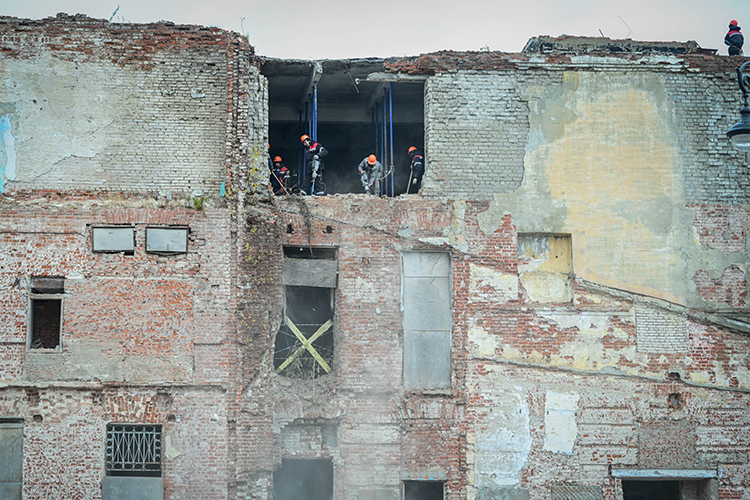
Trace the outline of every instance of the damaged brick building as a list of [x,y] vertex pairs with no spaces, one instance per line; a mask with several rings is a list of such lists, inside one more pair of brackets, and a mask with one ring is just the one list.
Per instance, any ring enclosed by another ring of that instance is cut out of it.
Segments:
[[[687,499],[750,499],[750,325],[746,298],[750,209],[750,175],[746,156],[733,149],[725,133],[739,118],[738,58],[719,57],[692,44],[537,37],[518,54],[445,52],[384,60],[302,61],[262,59],[240,34],[198,26],[121,24],[62,14],[40,21],[0,17],[0,305],[0,497],[32,499],[219,499],[294,500]],[[330,152],[325,165],[329,196],[268,195],[268,145],[293,165],[299,158],[299,135],[313,130]],[[358,194],[356,163],[374,151],[394,173],[383,197]],[[405,193],[409,170],[406,147],[424,147],[428,165],[420,194]]]

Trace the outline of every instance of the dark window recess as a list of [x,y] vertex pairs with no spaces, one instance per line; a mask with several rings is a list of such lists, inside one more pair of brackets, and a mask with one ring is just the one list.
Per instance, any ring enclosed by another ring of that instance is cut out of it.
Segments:
[[333,465],[330,459],[309,460],[299,459],[282,459],[282,466],[273,473],[274,490],[273,495],[274,500],[297,500],[301,499],[312,500],[331,500],[333,496]]
[[162,435],[162,425],[116,424],[109,424],[107,428],[106,445],[106,475],[111,476],[161,477]]
[[444,483],[439,481],[404,481],[404,500],[443,500]]
[[284,247],[284,257],[290,258],[311,259],[336,260],[336,248],[321,248],[299,247]]
[[680,492],[679,481],[670,481],[648,480],[641,481],[623,480],[622,483],[624,500],[680,500]]
[[330,372],[333,362],[333,335],[334,289],[302,286],[285,286],[285,298],[284,317],[276,338],[274,365],[277,372],[290,378],[303,379],[313,379]]
[[60,346],[62,304],[62,295],[64,291],[64,278],[32,278],[30,289],[30,322],[29,329],[30,335],[29,348],[34,349],[54,349]]

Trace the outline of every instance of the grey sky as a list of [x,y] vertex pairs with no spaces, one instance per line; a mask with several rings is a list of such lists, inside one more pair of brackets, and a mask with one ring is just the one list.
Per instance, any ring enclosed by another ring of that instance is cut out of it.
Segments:
[[631,29],[630,38],[651,41],[677,41],[696,40],[702,47],[719,49],[721,55],[727,53],[722,41],[729,21],[736,18],[741,26],[750,25],[750,0],[721,0],[715,3],[704,0],[498,0],[382,0],[374,1],[350,0],[0,0],[0,15],[38,19],[53,16],[58,12],[81,13],[95,18],[108,19],[120,6],[112,21],[142,23],[168,20],[180,24],[196,24],[219,27],[247,34],[258,54],[272,57],[309,59],[400,56],[447,50],[478,50],[483,47],[506,52],[520,52],[528,39],[537,35],[559,35],[600,36],[599,30],[609,38],[625,38]]

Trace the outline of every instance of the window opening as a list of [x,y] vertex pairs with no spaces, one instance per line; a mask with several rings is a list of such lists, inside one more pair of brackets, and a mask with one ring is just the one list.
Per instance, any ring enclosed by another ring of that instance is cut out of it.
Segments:
[[274,490],[273,495],[274,500],[331,500],[333,496],[333,465],[331,459],[283,459],[281,467],[273,473]]
[[276,336],[274,366],[276,372],[290,378],[312,379],[331,372],[334,354],[333,319],[337,272],[336,249],[319,249],[299,247],[285,247],[283,268],[284,300],[282,321]]
[[106,475],[113,476],[161,477],[162,435],[162,425],[126,424],[108,424],[107,428],[106,445]]
[[57,349],[60,345],[62,314],[62,305],[64,290],[64,278],[32,278],[30,288],[29,302],[30,306],[29,335],[29,349]]
[[404,500],[443,500],[444,492],[444,483],[440,481],[403,481],[404,493]]
[[268,79],[269,105],[269,138],[271,159],[280,156],[289,170],[296,171],[299,185],[304,181],[303,151],[299,140],[303,133],[329,150],[324,162],[323,182],[327,194],[344,193],[365,193],[356,166],[370,154],[375,154],[385,170],[384,180],[381,184],[382,192],[392,196],[405,193],[409,181],[410,163],[407,151],[410,146],[415,146],[421,150],[424,143],[424,79],[419,77],[404,82],[402,75],[383,74],[384,59],[367,59],[312,61],[266,59],[261,69],[262,74]]
[[623,500],[680,500],[680,481],[670,481],[648,480],[640,481],[622,480],[623,496]]
[[22,498],[23,446],[23,419],[0,419],[0,497],[9,500],[19,500]]

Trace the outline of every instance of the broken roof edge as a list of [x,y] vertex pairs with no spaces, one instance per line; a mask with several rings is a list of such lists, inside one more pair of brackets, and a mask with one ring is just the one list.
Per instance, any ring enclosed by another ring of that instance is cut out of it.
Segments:
[[607,37],[593,37],[562,35],[558,37],[552,37],[545,34],[529,39],[521,53],[572,53],[576,54],[587,53],[635,53],[639,54],[650,53],[671,54],[675,55],[690,54],[715,55],[718,49],[703,49],[695,40],[689,40],[685,42],[669,41],[642,41],[630,39],[611,39]]

